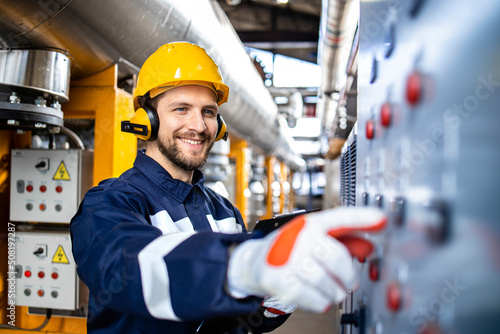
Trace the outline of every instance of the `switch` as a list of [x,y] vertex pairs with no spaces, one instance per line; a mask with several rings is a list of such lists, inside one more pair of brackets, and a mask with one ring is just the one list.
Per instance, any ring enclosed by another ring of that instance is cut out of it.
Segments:
[[359,328],[359,333],[365,333],[365,323],[366,311],[364,306],[361,306],[358,312],[358,310],[357,310],[352,313],[346,313],[342,314],[341,319],[340,321],[341,325],[352,325],[357,328]]
[[367,206],[369,202],[369,194],[367,192],[363,192],[361,196],[362,196],[362,204],[365,206]]
[[36,168],[40,171],[48,171],[49,169],[49,158],[39,158],[35,167]]
[[20,265],[15,265],[15,277],[18,278],[22,278],[22,266]]
[[58,296],[58,292],[57,291],[53,291],[52,290],[51,295],[53,298],[57,298]]
[[385,58],[389,58],[393,52],[395,44],[395,27],[394,23],[389,25],[387,32],[385,34],[383,44],[385,50],[384,54]]
[[373,201],[375,206],[381,208],[383,207],[383,195],[379,194],[378,194],[374,196],[374,200]]
[[39,209],[42,211],[45,211],[46,207],[46,205],[42,203],[42,204],[39,205]]
[[438,244],[445,242],[448,238],[450,226],[449,211],[447,203],[443,200],[434,199],[424,204],[424,209],[425,211],[423,216],[425,227],[426,234],[431,243]]
[[403,223],[405,219],[405,199],[401,197],[397,197],[390,200],[390,210],[393,221],[396,226],[401,226]]
[[413,2],[411,6],[409,14],[410,14],[410,17],[415,18],[418,14],[420,11],[422,7],[425,2],[425,0],[413,0]]
[[30,296],[31,294],[31,289],[27,288],[24,290],[24,294],[27,296]]
[[17,180],[16,184],[16,188],[18,193],[24,193],[25,185],[25,184],[24,180]]
[[35,247],[35,249],[33,253],[35,255],[38,257],[46,257],[48,252],[47,251],[47,247],[49,247],[45,244],[36,244]]
[[44,290],[43,289],[39,289],[37,293],[39,295],[37,296],[43,297],[44,295]]
[[372,63],[370,75],[370,83],[374,83],[376,80],[378,76],[378,62],[376,58],[374,57],[372,61]]

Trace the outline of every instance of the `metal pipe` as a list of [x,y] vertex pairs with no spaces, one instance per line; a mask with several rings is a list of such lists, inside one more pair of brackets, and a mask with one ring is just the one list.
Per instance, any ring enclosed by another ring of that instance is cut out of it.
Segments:
[[244,139],[267,155],[274,155],[295,170],[303,170],[306,164],[293,147],[293,138],[287,136],[277,121],[277,107],[249,58],[225,14],[216,0],[179,1],[171,0],[70,0],[61,5],[55,0],[28,0],[20,1],[0,0],[0,45],[4,47],[22,46],[33,47],[53,47],[67,50],[74,58],[71,79],[78,79],[97,73],[115,63],[119,66],[119,79],[134,75],[147,57],[161,45],[169,42],[181,40],[193,42],[205,48],[219,66],[226,82],[231,90],[228,103],[223,105],[220,110],[228,125],[229,131]]
[[318,115],[322,120],[323,128],[331,128],[332,113],[336,108],[330,108],[333,93],[340,92],[346,84],[348,68],[347,68],[355,35],[359,12],[359,1],[351,0],[323,0],[322,7],[318,61],[322,69],[322,85],[320,89],[320,98],[327,101],[318,105]]

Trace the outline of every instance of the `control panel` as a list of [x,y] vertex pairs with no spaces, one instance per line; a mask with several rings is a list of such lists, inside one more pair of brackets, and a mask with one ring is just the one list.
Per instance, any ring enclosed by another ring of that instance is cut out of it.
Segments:
[[500,163],[500,132],[496,129],[500,123],[500,34],[500,2],[487,0],[465,1],[442,0],[434,1],[362,0],[360,8],[358,72],[357,126],[342,149],[342,197],[344,205],[380,207],[389,217],[387,229],[381,234],[371,237],[376,249],[366,261],[357,263],[360,270],[360,286],[349,296],[342,319],[345,333],[497,333],[500,326],[499,250],[500,246],[500,207],[495,194],[500,185],[498,170]]
[[18,149],[12,150],[11,181],[10,220],[20,222],[68,223],[76,212],[80,201],[82,185],[81,175],[82,163],[82,150],[59,150]]
[[68,232],[16,232],[16,286],[15,297],[16,305],[66,310],[76,310],[79,302],[78,294],[79,288],[79,280],[76,273],[76,265],[72,256],[70,236]]

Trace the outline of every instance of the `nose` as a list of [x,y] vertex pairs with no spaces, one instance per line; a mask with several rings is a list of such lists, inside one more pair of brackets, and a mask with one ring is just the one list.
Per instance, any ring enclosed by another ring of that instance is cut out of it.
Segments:
[[207,128],[204,117],[203,116],[201,112],[202,111],[196,111],[191,113],[187,124],[187,128],[192,131],[194,131],[198,133],[203,133]]

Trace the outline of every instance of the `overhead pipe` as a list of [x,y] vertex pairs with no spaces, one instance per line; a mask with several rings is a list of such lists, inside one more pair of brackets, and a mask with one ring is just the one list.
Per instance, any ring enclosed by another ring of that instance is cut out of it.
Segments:
[[305,162],[293,147],[293,138],[289,137],[277,120],[278,109],[272,98],[253,65],[227,17],[216,0],[181,1],[171,0],[68,0],[64,2],[53,0],[28,0],[20,1],[0,0],[2,11],[0,15],[0,44],[3,48],[20,47],[41,48],[45,47],[65,49],[72,57],[71,79],[80,79],[99,72],[116,63],[119,69],[118,81],[135,74],[148,56],[165,43],[182,40],[192,42],[204,47],[221,69],[225,81],[230,88],[229,101],[220,110],[228,125],[229,130],[265,154],[275,156],[295,170],[305,170]]
[[322,69],[322,84],[320,88],[320,98],[322,102],[318,104],[318,109],[317,114],[322,120],[323,129],[330,129],[332,125],[333,115],[338,106],[338,102],[335,98],[343,89],[347,81],[347,68],[352,48],[358,21],[359,13],[359,1],[353,0],[323,0],[322,5],[322,11],[320,29],[319,52],[318,62]]

